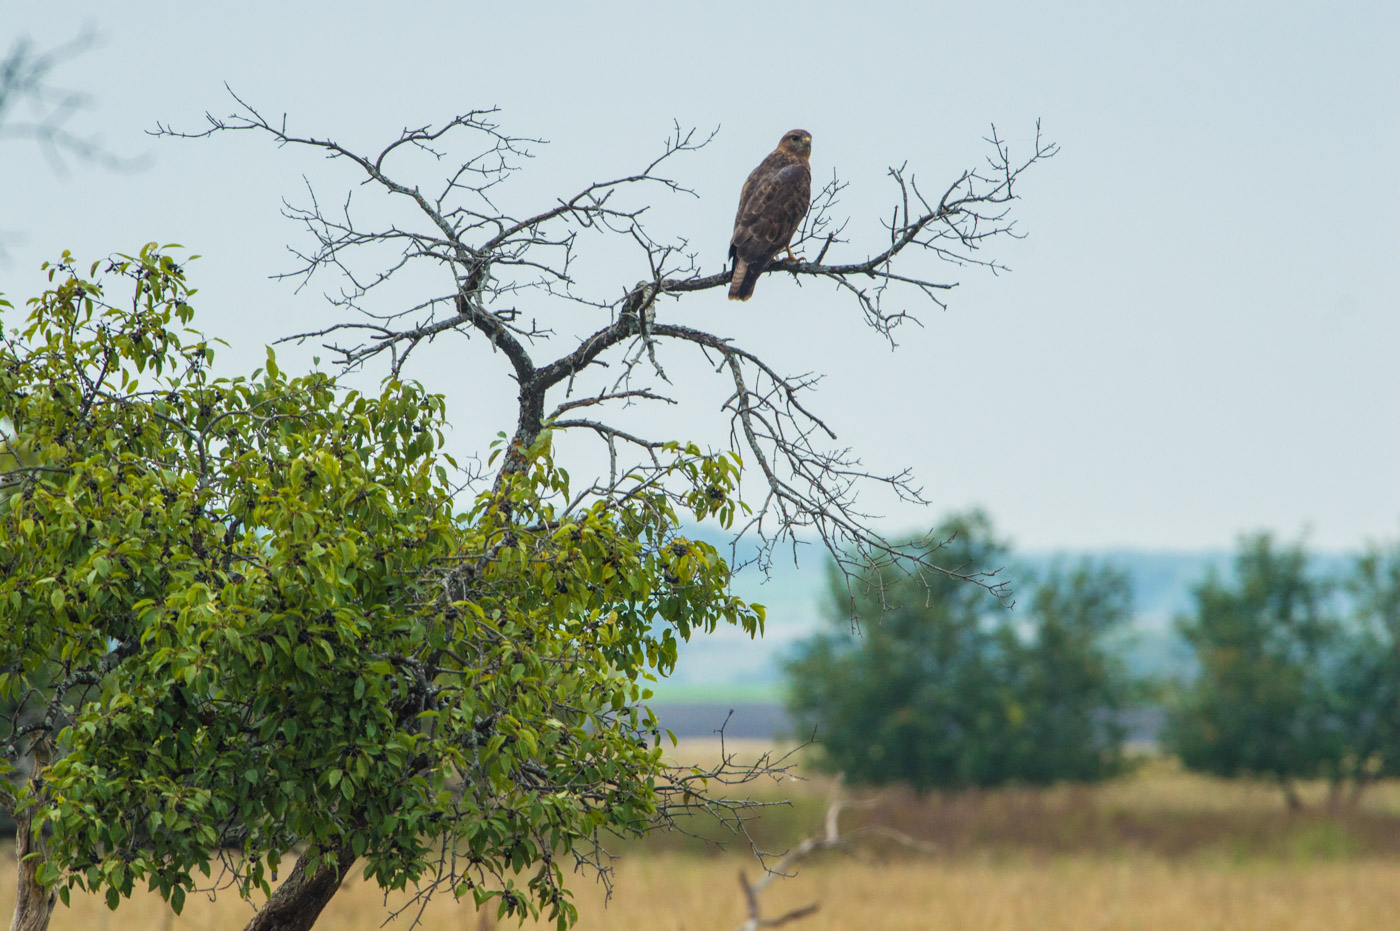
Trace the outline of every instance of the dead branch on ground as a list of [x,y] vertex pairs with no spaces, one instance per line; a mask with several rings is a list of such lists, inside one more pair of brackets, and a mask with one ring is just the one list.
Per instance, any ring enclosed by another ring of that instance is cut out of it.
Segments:
[[779,927],[815,913],[820,905],[814,902],[771,918],[762,916],[761,895],[777,878],[791,878],[796,864],[820,851],[848,847],[855,839],[874,836],[886,838],[911,849],[927,853],[935,853],[936,847],[897,830],[883,825],[867,825],[842,833],[839,824],[840,814],[846,809],[871,807],[877,800],[850,801],[843,796],[843,777],[838,775],[832,787],[821,833],[807,837],[776,861],[756,880],[750,881],[743,870],[739,870],[739,880],[744,893],[748,918],[735,931],[757,931],[761,928]]

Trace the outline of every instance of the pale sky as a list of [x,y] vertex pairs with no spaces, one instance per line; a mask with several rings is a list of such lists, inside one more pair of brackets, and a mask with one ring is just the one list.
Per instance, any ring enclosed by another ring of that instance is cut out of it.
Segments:
[[[300,229],[279,215],[282,198],[302,200],[305,176],[331,204],[360,180],[342,166],[244,134],[188,143],[145,136],[158,121],[193,130],[234,108],[223,84],[296,131],[368,150],[389,143],[399,130],[498,105],[504,130],[547,139],[509,196],[541,208],[595,180],[635,170],[658,153],[674,122],[720,132],[710,147],[675,163],[671,173],[700,197],[657,199],[653,232],[690,239],[705,273],[720,271],[742,178],[790,127],[812,131],[814,177],[841,176],[852,241],[837,261],[879,250],[878,223],[892,204],[886,165],[904,163],[939,190],[983,157],[990,123],[1024,156],[1038,119],[1062,153],[1027,175],[1014,213],[1023,239],[993,247],[1011,274],[942,266],[936,276],[958,284],[946,313],[930,307],[894,353],[831,288],[772,274],[742,306],[713,291],[661,307],[661,318],[741,339],[786,371],[828,373],[812,404],[875,469],[914,468],[934,506],[924,511],[890,510],[883,526],[894,532],[926,526],[947,510],[982,504],[1019,547],[1225,548],[1242,531],[1268,527],[1329,549],[1400,534],[1400,230],[1399,6],[1392,3],[723,3],[149,3],[134,3],[0,4],[0,52],[21,34],[54,45],[91,23],[103,41],[58,71],[54,83],[92,95],[70,126],[148,164],[132,174],[73,163],[60,177],[30,143],[0,142],[0,229],[8,233],[0,289],[17,302],[43,288],[37,264],[67,248],[86,261],[153,240],[181,243],[204,256],[191,266],[201,327],[234,343],[226,364],[251,369],[266,341],[328,321],[327,278],[300,292],[268,276],[291,267],[287,245],[305,245]],[[408,373],[448,396],[461,454],[510,426],[511,384],[481,339],[443,340]],[[718,443],[714,414],[723,387],[676,349],[667,370],[709,413],[655,421],[655,432]],[[588,276],[610,295],[648,275],[636,253],[601,254]],[[550,319],[563,335],[591,332],[599,320]]]

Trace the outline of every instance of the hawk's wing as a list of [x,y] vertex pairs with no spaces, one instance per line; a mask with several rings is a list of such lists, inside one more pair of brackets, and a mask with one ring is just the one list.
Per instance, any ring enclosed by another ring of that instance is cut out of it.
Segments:
[[730,292],[732,298],[746,299],[752,292],[756,279],[777,253],[787,247],[806,213],[810,202],[811,171],[805,164],[779,151],[770,155],[748,178],[742,190],[729,255],[736,262]]
[[741,197],[731,244],[732,253],[751,263],[766,262],[789,244],[809,206],[810,198],[810,171],[805,165],[794,163],[749,178]]

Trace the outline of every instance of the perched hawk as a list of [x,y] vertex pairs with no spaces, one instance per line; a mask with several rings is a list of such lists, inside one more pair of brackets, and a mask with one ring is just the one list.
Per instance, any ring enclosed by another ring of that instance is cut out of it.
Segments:
[[790,242],[807,211],[810,203],[811,177],[809,162],[811,135],[804,130],[796,129],[786,133],[777,146],[748,177],[741,192],[729,254],[733,262],[733,272],[728,295],[729,299],[746,300],[752,295],[757,279],[780,251],[787,250],[789,260],[796,261],[790,249]]

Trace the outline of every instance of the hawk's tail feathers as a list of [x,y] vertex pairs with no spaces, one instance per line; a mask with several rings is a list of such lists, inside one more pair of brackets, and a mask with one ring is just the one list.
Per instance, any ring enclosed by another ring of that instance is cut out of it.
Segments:
[[734,268],[728,293],[728,299],[745,301],[749,299],[753,292],[760,269],[754,267],[740,257],[735,257]]

